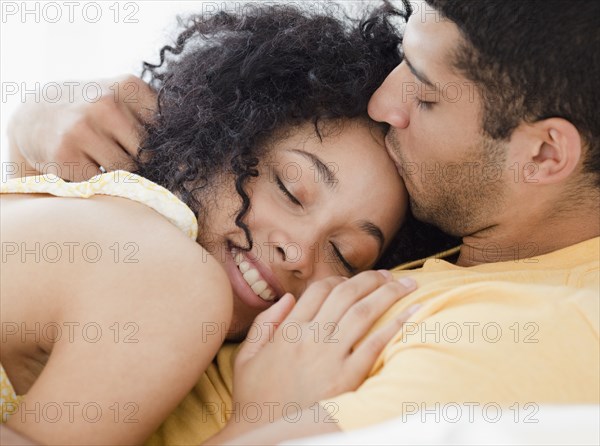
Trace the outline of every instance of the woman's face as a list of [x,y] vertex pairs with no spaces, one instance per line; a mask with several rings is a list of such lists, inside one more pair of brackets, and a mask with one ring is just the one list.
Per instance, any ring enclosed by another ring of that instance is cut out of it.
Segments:
[[311,123],[294,129],[272,145],[258,167],[260,174],[245,186],[252,205],[244,219],[253,238],[253,248],[248,252],[239,249],[248,245],[244,231],[235,225],[234,221],[240,207],[241,199],[231,184],[218,194],[214,204],[208,206],[208,218],[200,235],[200,241],[223,265],[229,277],[234,295],[234,314],[228,338],[235,338],[244,334],[256,316],[270,306],[287,291],[299,298],[310,283],[331,275],[350,276],[358,272],[372,268],[401,224],[405,214],[408,200],[405,187],[385,149],[383,132],[360,119],[346,122],[333,132],[325,132],[321,141]]

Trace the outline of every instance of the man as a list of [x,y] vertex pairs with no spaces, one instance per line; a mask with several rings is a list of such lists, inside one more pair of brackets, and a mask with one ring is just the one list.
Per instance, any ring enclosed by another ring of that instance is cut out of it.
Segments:
[[[362,427],[416,411],[441,411],[450,404],[478,411],[489,404],[526,410],[529,403],[599,403],[600,386],[598,308],[600,277],[600,130],[595,108],[600,99],[595,83],[600,76],[600,4],[594,1],[510,0],[493,1],[429,0],[416,4],[405,30],[403,45],[404,61],[393,71],[372,98],[369,109],[372,118],[391,124],[386,143],[408,188],[414,215],[464,239],[456,264],[433,260],[409,274],[419,282],[419,289],[392,308],[381,323],[418,301],[423,307],[387,347],[361,388],[319,404],[323,411],[304,410],[295,417],[282,418],[241,437],[249,429],[247,420],[232,421],[210,441],[271,443],[290,438]],[[223,361],[221,373],[228,376],[227,365]]]

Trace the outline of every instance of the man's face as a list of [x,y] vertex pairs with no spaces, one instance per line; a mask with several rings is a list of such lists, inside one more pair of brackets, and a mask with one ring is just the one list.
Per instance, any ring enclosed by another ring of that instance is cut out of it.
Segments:
[[431,223],[454,235],[465,236],[494,225],[493,216],[497,215],[503,201],[505,161],[505,146],[483,135],[481,98],[474,85],[453,68],[453,56],[461,41],[459,30],[454,23],[430,14],[414,14],[407,24],[403,45],[404,60],[387,78],[371,99],[368,112],[374,120],[390,123],[391,128],[386,138],[387,149],[395,161],[408,189],[413,212],[418,219]]

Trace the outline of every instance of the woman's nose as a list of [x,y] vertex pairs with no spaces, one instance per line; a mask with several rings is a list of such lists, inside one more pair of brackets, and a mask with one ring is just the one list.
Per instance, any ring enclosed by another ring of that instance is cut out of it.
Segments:
[[417,93],[412,91],[416,87],[414,83],[408,82],[404,82],[403,69],[403,63],[392,71],[381,85],[372,96],[368,105],[368,113],[373,120],[380,122],[386,122],[395,128],[403,129],[409,125],[410,119],[409,108],[411,96]]
[[282,269],[292,272],[299,279],[307,280],[312,276],[316,266],[318,251],[318,242],[315,237],[310,235],[306,231],[302,231],[301,236],[292,237],[291,231],[278,230],[270,232],[269,243],[274,249],[274,261],[280,265]]

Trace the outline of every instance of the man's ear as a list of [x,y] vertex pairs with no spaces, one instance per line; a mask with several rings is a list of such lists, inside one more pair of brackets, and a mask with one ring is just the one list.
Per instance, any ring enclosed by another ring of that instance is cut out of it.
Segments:
[[528,125],[525,131],[529,133],[528,139],[531,143],[528,149],[528,162],[534,163],[536,171],[534,175],[538,183],[545,184],[551,184],[564,181],[576,171],[583,154],[582,141],[578,130],[571,122],[562,118],[548,118]]

